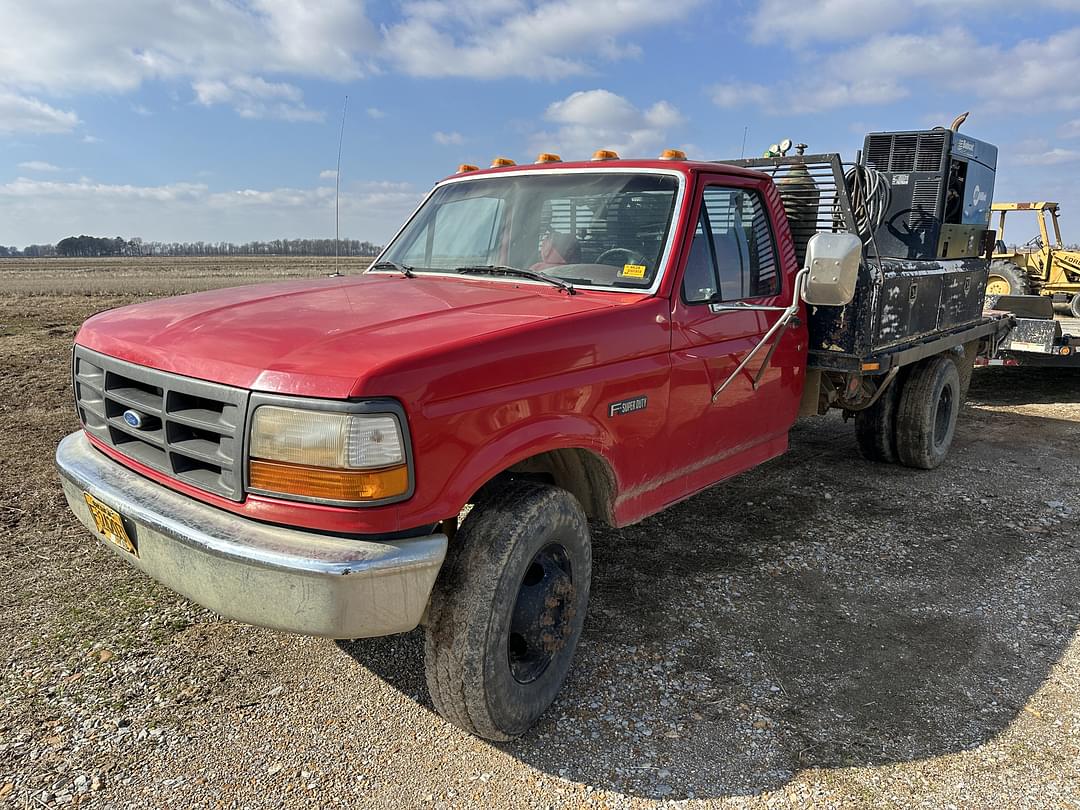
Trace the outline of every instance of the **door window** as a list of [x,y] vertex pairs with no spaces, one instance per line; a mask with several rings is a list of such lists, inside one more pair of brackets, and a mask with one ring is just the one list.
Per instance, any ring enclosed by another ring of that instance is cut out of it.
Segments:
[[776,295],[780,292],[780,278],[777,265],[774,239],[767,212],[758,193],[752,190],[709,186],[704,191],[700,215],[684,275],[683,296],[688,303],[725,302]]

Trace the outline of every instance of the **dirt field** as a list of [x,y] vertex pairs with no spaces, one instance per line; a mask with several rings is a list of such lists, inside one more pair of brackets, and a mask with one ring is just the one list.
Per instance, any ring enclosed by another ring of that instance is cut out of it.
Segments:
[[160,294],[331,270],[324,263],[244,262],[0,263],[0,344],[4,389],[0,402],[0,645],[0,806],[355,806],[536,807],[645,805],[657,800],[758,807],[1080,807],[1080,496],[1080,372],[977,370],[952,455],[932,473],[870,464],[857,457],[851,426],[834,417],[801,422],[787,456],[627,530],[594,529],[594,596],[575,668],[563,693],[536,729],[514,744],[494,745],[469,737],[434,715],[424,687],[419,634],[348,643],[291,637],[226,621],[149,582],[97,545],[67,511],[51,461],[56,443],[76,426],[68,380],[69,347],[79,322],[97,310]]

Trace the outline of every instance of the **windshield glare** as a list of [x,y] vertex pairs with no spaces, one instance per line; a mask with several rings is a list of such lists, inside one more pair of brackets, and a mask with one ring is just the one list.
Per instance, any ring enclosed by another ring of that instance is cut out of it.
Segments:
[[562,174],[529,173],[511,176],[497,176],[447,184],[437,189],[381,258],[421,271],[454,271],[465,267],[504,266],[537,271],[575,285],[646,289],[652,284],[665,243],[675,203],[678,180],[672,175],[632,173],[569,172]]

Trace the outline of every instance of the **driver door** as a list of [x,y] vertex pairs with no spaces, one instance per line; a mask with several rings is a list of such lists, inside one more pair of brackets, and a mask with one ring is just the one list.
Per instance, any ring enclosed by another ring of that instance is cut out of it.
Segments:
[[783,307],[791,302],[793,274],[783,270],[795,263],[789,238],[784,252],[791,257],[783,263],[776,237],[778,230],[770,212],[782,208],[778,197],[771,208],[765,201],[771,185],[748,178],[704,178],[698,187],[693,237],[684,241],[683,264],[672,302],[671,452],[673,472],[683,471],[683,497],[781,453],[787,448],[787,433],[796,416],[802,389],[807,339],[805,326],[798,317],[780,336],[770,357],[770,345],[762,347],[714,400],[714,396],[780,316],[781,312],[748,307]]

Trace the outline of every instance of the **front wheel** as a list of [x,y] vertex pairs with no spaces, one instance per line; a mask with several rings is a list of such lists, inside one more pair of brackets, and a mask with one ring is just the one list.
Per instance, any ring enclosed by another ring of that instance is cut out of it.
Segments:
[[492,740],[509,740],[527,731],[554,700],[567,675],[587,610],[591,570],[591,547],[587,520],[579,503],[567,490],[531,481],[513,481],[498,489],[468,514],[454,540],[433,591],[425,628],[425,673],[432,701],[442,717],[471,733]]
[[1069,310],[1072,317],[1080,319],[1080,293],[1076,293],[1071,299],[1069,303]]

